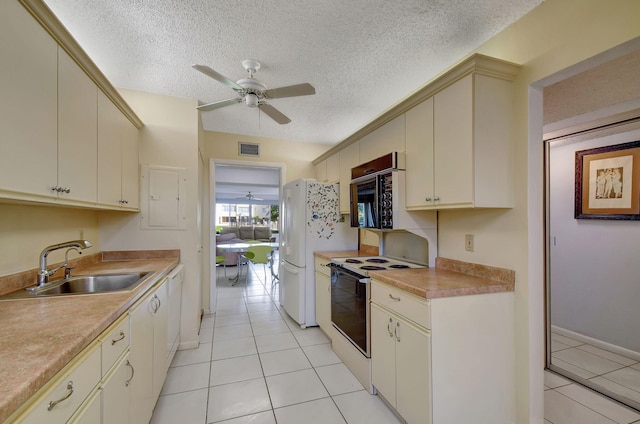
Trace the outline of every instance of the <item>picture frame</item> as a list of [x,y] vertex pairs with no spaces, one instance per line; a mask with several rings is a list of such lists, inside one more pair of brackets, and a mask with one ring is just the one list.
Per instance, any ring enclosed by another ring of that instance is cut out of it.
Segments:
[[575,152],[575,198],[574,219],[626,220],[640,220],[640,140],[626,143],[589,149]]

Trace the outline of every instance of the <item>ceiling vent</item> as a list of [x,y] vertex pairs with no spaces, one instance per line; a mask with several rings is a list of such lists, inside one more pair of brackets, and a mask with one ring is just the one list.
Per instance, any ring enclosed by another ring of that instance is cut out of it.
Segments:
[[256,143],[255,143],[238,142],[239,150],[239,155],[242,156],[246,156],[259,157],[260,155],[260,144]]

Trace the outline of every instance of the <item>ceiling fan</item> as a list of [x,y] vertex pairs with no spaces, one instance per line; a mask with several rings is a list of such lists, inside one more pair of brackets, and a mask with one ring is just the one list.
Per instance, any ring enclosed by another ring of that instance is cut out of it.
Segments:
[[261,65],[259,61],[251,59],[242,61],[242,65],[249,75],[248,78],[241,79],[235,82],[205,65],[193,64],[193,68],[235,90],[239,97],[215,102],[199,106],[197,109],[201,111],[208,111],[243,102],[250,107],[257,107],[268,116],[279,124],[287,124],[292,120],[267,102],[267,99],[272,99],[310,95],[315,94],[315,88],[311,85],[306,83],[270,89],[267,89],[266,85],[260,81],[254,78],[254,74],[260,69]]
[[250,192],[252,191],[248,191],[248,194],[243,197],[237,198],[240,199],[254,200],[259,201],[264,200],[264,199],[257,197]]

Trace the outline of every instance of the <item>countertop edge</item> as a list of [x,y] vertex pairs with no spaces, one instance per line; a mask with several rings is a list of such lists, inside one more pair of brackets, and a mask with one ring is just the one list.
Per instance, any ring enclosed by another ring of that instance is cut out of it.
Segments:
[[[73,340],[72,344],[65,349],[57,351],[54,357],[39,369],[34,371],[37,375],[17,387],[13,386],[11,392],[0,385],[0,423],[4,421],[17,411],[51,379],[88,346],[106,329],[119,318],[160,281],[180,262],[178,250],[178,256],[172,257],[152,258],[147,260],[162,262],[154,272],[153,276],[130,292],[104,293],[100,294],[44,298],[40,299],[25,299],[5,300],[0,303],[11,302],[55,302],[66,299],[71,301],[75,298],[101,296],[126,297],[121,301],[115,301],[114,309],[102,317],[90,328]],[[109,271],[114,271],[119,264],[140,262],[140,258],[115,261],[111,260],[92,264],[87,268],[99,267],[103,264],[109,267]],[[78,269],[77,276],[87,272],[85,269]]]

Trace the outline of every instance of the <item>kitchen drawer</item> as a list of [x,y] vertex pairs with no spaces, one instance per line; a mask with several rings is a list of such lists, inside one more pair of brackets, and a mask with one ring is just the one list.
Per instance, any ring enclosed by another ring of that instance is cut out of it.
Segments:
[[101,377],[107,374],[118,358],[130,345],[130,327],[128,314],[125,314],[124,316],[111,325],[110,329],[106,330],[105,335],[101,337],[102,359],[102,370]]
[[315,271],[330,276],[331,272],[331,270],[329,266],[328,266],[331,261],[327,259],[318,257],[315,257]]
[[36,397],[34,402],[16,422],[28,424],[40,424],[45,423],[49,424],[66,423],[100,381],[100,369],[101,353],[99,344],[95,344],[92,348],[87,349],[87,353],[76,358],[61,371],[41,390],[42,394]]
[[372,279],[371,296],[371,300],[376,303],[428,329],[430,328],[430,304],[428,299],[423,299],[405,291],[377,281]]

